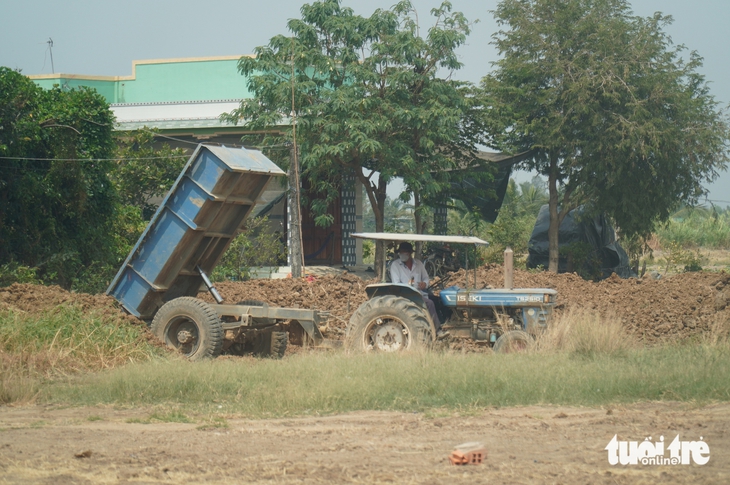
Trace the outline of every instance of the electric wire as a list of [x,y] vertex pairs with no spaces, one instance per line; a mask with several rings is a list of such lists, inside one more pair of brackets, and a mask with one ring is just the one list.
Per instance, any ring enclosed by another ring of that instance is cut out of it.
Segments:
[[169,156],[145,157],[112,158],[50,158],[28,157],[4,157],[0,156],[0,160],[32,161],[41,161],[86,162],[111,161],[149,160],[156,160],[174,158],[189,158],[189,155],[171,155]]

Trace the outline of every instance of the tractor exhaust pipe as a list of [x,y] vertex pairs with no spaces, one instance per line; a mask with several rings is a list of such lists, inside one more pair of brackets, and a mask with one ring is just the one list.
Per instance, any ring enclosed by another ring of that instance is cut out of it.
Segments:
[[514,275],[513,254],[513,250],[508,246],[504,252],[504,289],[512,289],[514,286]]

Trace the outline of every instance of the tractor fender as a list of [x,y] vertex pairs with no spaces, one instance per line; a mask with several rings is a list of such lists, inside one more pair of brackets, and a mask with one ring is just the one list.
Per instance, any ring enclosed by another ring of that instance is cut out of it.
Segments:
[[423,297],[421,292],[410,286],[405,284],[389,283],[380,283],[366,286],[366,293],[369,299],[380,296],[391,295],[405,298],[420,306],[425,307]]

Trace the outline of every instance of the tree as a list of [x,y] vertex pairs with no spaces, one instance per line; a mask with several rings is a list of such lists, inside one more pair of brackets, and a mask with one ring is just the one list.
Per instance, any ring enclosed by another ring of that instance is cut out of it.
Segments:
[[[255,49],[256,57],[243,57],[239,63],[239,71],[247,77],[248,88],[255,96],[225,118],[257,131],[279,127],[280,133],[264,137],[264,144],[276,145],[284,139],[291,140],[291,127],[286,117],[295,118],[298,138],[302,151],[302,171],[312,184],[312,190],[324,195],[310,205],[320,225],[332,223],[326,212],[327,205],[339,195],[340,188],[352,176],[362,182],[374,213],[377,231],[384,231],[387,184],[395,177],[403,177],[409,191],[417,194],[417,204],[448,186],[452,173],[444,169],[479,163],[474,151],[481,130],[474,128],[481,118],[465,119],[475,111],[468,85],[440,77],[439,69],[452,70],[461,67],[454,50],[465,41],[470,26],[462,14],[452,12],[448,1],[432,11],[436,19],[425,38],[421,37],[416,15],[409,1],[400,2],[391,10],[377,10],[368,18],[355,15],[351,9],[341,7],[339,0],[323,0],[302,6],[302,19],[291,20],[288,25],[293,36],[275,36],[268,45]],[[377,244],[375,263],[379,272],[384,260],[383,244]]]
[[113,115],[103,97],[90,89],[64,90],[57,88],[47,91],[42,90],[26,77],[8,68],[0,67],[0,199],[0,265],[14,262],[37,268],[44,279],[69,287],[79,275],[95,262],[108,261],[116,206],[115,192],[108,178],[114,145],[112,134]]
[[496,132],[495,141],[507,150],[534,150],[534,157],[522,166],[536,170],[548,178],[550,217],[550,271],[558,271],[558,228],[566,213],[584,203],[589,210],[607,212],[625,235],[647,235],[658,221],[665,220],[679,202],[694,203],[705,191],[702,184],[713,180],[728,161],[728,123],[698,71],[702,59],[693,51],[683,61],[684,47],[674,45],[662,30],[672,19],[658,13],[649,18],[634,17],[625,0],[503,0],[494,12],[501,29],[493,38],[501,56],[493,73],[481,80],[487,116]]
[[137,207],[145,220],[149,220],[157,208],[152,199],[162,197],[166,194],[179,175],[188,158],[181,148],[172,149],[164,142],[160,148],[155,148],[155,131],[147,129],[124,133],[117,137],[116,161],[110,174],[110,178],[118,191],[120,204]]

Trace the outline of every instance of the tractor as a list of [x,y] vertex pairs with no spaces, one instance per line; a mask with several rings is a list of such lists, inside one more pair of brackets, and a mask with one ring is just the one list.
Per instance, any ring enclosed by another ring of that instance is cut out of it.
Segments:
[[[549,323],[556,303],[557,292],[553,289],[543,288],[516,289],[512,288],[476,288],[476,264],[474,264],[473,287],[469,285],[468,252],[466,252],[466,284],[464,288],[454,285],[441,289],[437,302],[443,330],[452,338],[466,338],[492,347],[494,351],[502,353],[524,350]],[[349,321],[346,331],[345,347],[351,351],[367,352],[371,351],[390,352],[413,350],[431,346],[437,341],[435,325],[426,307],[423,293],[412,286],[385,281],[367,286],[366,292],[369,299],[358,308]],[[489,245],[477,237],[384,233],[354,233],[353,237],[365,239],[388,241],[436,242],[444,244],[462,244]],[[381,275],[387,274],[384,267]]]

